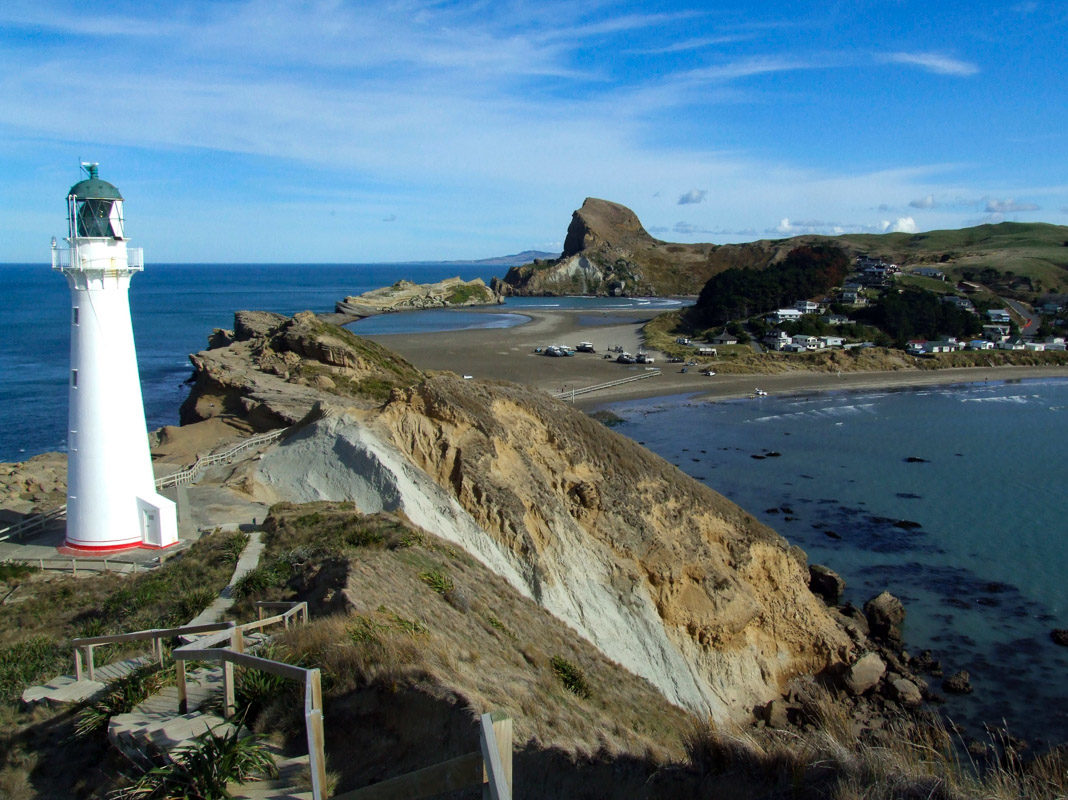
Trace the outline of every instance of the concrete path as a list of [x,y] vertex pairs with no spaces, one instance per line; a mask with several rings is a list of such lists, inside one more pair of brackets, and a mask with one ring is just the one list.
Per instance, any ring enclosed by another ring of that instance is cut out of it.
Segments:
[[187,624],[192,625],[213,623],[219,621],[225,613],[233,604],[233,590],[236,584],[246,575],[257,567],[265,545],[262,539],[262,532],[257,529],[249,532],[249,539],[237,562],[232,576],[228,584],[211,604]]

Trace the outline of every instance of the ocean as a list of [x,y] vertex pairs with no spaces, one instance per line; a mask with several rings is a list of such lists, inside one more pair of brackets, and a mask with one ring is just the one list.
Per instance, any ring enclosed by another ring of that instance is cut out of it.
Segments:
[[[911,653],[930,648],[946,670],[968,669],[976,692],[966,697],[947,696],[946,714],[975,731],[982,720],[1001,724],[1034,743],[1068,741],[1068,704],[1063,680],[1068,671],[1068,651],[1050,642],[1049,629],[1068,626],[1068,551],[1063,542],[1068,505],[1060,486],[1068,464],[1068,382],[1047,380],[976,384],[909,391],[826,394],[707,403],[680,396],[611,405],[624,422],[618,429],[735,501],[847,580],[846,599],[857,605],[886,588],[907,604],[906,643]],[[234,310],[331,311],[336,300],[406,279],[425,283],[455,276],[488,280],[503,268],[439,263],[350,265],[149,265],[133,279],[130,297],[148,427],[176,424],[191,372],[187,354],[203,349],[213,328],[232,328]],[[0,351],[0,406],[7,414],[0,432],[0,461],[23,460],[41,452],[65,449],[70,298],[63,276],[42,265],[0,265],[0,320],[7,344]],[[593,311],[615,306],[669,307],[673,301],[575,298],[512,298],[495,314],[420,312],[367,319],[352,327],[359,334],[441,331],[463,326],[508,326],[523,323],[525,308],[562,306]]]

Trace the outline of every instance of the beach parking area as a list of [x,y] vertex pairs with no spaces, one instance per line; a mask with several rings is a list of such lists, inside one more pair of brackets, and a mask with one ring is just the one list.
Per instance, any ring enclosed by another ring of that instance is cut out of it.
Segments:
[[[435,333],[375,335],[369,336],[424,370],[446,370],[480,379],[503,380],[530,385],[554,395],[649,373],[649,367],[639,364],[620,364],[604,357],[614,345],[636,354],[642,343],[641,328],[653,315],[640,309],[608,310],[595,312],[560,309],[522,311],[531,321],[511,328],[473,329]],[[680,364],[669,364],[660,352],[652,352],[659,375],[575,396],[575,405],[587,409],[618,401],[690,393],[710,400],[753,395],[757,387],[771,394],[787,395],[812,392],[934,385],[1036,377],[1068,377],[1068,366],[1015,366],[835,373],[803,370],[765,375],[721,373],[710,377],[691,367],[683,374]],[[581,340],[593,343],[596,352],[560,358],[547,357],[534,351],[552,344],[577,345]],[[499,314],[499,306],[485,311]]]

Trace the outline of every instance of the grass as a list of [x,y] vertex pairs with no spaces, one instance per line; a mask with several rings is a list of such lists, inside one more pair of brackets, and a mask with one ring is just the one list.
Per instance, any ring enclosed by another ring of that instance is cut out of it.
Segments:
[[583,671],[566,659],[559,656],[553,656],[550,662],[553,672],[567,690],[582,698],[589,698],[592,693]]
[[[169,558],[158,570],[126,576],[113,573],[91,577],[49,576],[23,585],[23,602],[0,607],[0,700],[13,702],[26,687],[72,670],[71,639],[184,624],[211,603],[228,581],[233,568],[230,556],[237,546],[232,541],[243,534],[220,533],[208,534],[185,551]],[[122,653],[131,652],[142,643],[120,650],[113,646],[97,648],[96,658],[103,664]]]
[[100,734],[106,731],[110,719],[114,716],[132,711],[135,707],[164,687],[175,681],[175,670],[173,666],[161,669],[156,663],[139,668],[128,674],[108,683],[102,696],[87,703],[78,714],[78,721],[75,728],[75,735],[82,737]]

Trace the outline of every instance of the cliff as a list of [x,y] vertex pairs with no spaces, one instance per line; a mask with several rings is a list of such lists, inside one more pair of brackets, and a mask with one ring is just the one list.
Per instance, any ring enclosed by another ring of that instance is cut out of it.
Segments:
[[302,313],[292,320],[262,319],[258,332],[242,317],[242,340],[196,355],[197,386],[221,387],[216,395],[193,393],[190,405],[202,410],[208,396],[218,397],[224,406],[262,418],[306,418],[291,434],[238,474],[233,483],[263,502],[350,501],[360,512],[401,511],[414,523],[462,547],[629,670],[651,681],[670,701],[720,718],[748,718],[754,707],[779,696],[790,677],[831,669],[852,659],[852,641],[810,589],[804,555],[737,506],[649,452],[570,407],[533,390],[510,384],[462,380],[448,373],[425,379],[410,368],[381,404],[359,395],[343,396],[337,376],[325,390],[307,378],[328,366],[357,386],[364,371],[385,369],[361,349],[371,344]]

